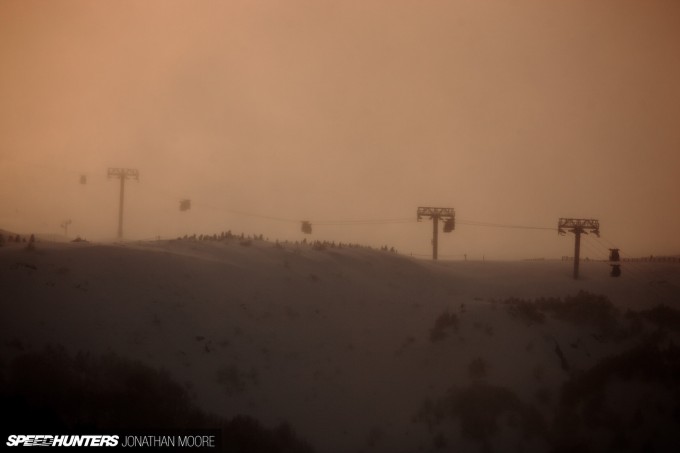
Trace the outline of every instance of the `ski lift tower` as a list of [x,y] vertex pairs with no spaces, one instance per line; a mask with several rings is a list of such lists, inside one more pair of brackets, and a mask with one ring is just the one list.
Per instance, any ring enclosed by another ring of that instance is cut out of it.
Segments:
[[120,179],[120,189],[119,212],[118,237],[119,239],[123,239],[123,218],[124,196],[125,181],[130,178],[139,181],[139,171],[135,169],[121,168],[108,168],[108,178],[116,178]]
[[574,233],[575,237],[574,268],[574,279],[578,279],[579,275],[580,243],[580,238],[581,234],[587,234],[591,232],[599,237],[599,221],[595,219],[584,219],[564,218],[560,218],[558,222],[558,235],[564,235],[568,232]]
[[433,260],[438,260],[438,223],[440,219],[444,221],[444,225],[443,230],[445,233],[449,233],[455,229],[455,212],[453,208],[429,207],[417,207],[417,221],[421,221],[422,217],[427,217],[433,221],[433,237],[432,241],[433,251]]

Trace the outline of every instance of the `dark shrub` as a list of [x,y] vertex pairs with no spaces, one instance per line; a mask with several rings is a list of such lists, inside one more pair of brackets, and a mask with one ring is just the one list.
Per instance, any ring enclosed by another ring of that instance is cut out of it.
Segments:
[[619,327],[618,322],[619,312],[609,300],[606,296],[589,293],[585,291],[579,291],[578,295],[565,297],[563,301],[558,298],[539,299],[535,302],[539,309],[552,315],[556,318],[564,321],[579,325],[589,325],[599,330],[602,335],[615,335]]
[[223,451],[234,452],[311,452],[312,448],[297,438],[289,426],[285,424],[274,430],[264,428],[257,420],[244,416],[228,419],[203,412],[193,404],[186,390],[163,372],[113,354],[98,356],[81,352],[72,357],[63,348],[51,348],[44,351],[23,354],[1,367],[0,412],[6,431],[91,431],[141,429],[221,429]]
[[430,331],[430,340],[433,342],[443,340],[447,335],[447,330],[452,329],[457,333],[459,325],[459,320],[456,314],[452,314],[447,311],[441,314],[435,321],[435,325]]
[[[558,445],[568,445],[577,433],[586,440],[592,437],[607,438],[613,443],[626,439],[633,441],[634,446],[626,450],[665,451],[668,434],[664,432],[668,425],[677,425],[680,408],[680,349],[671,343],[664,346],[663,335],[654,335],[636,347],[620,354],[604,358],[591,368],[567,381],[562,387],[559,405],[555,419],[554,434]],[[613,382],[627,383],[625,390],[633,403],[624,413],[618,406],[616,401],[607,400],[607,391]],[[671,405],[671,414],[663,415],[658,409],[660,403]],[[649,384],[658,390],[655,394],[650,394]],[[647,448],[643,445],[648,437],[652,444]],[[661,395],[668,395],[665,400]]]
[[488,371],[487,367],[487,363],[483,359],[478,357],[470,362],[468,369],[470,376],[473,380],[478,380],[482,379],[486,377]]
[[504,387],[488,385],[483,383],[476,383],[466,388],[453,387],[447,395],[433,402],[429,401],[425,402],[415,419],[426,423],[431,427],[436,426],[446,419],[459,419],[462,437],[477,441],[485,441],[499,430],[499,417],[506,414],[517,421],[516,428],[520,430],[524,438],[528,439],[546,434],[546,425],[541,415],[532,405],[523,403],[514,392]]
[[508,305],[507,309],[509,314],[524,321],[529,325],[538,324],[542,324],[545,319],[545,315],[541,312],[536,304],[532,302],[520,299],[511,298],[503,302]]
[[676,332],[680,331],[680,311],[662,304],[651,309],[634,312],[630,311],[626,313],[626,318],[635,321],[642,319],[650,322],[660,328]]

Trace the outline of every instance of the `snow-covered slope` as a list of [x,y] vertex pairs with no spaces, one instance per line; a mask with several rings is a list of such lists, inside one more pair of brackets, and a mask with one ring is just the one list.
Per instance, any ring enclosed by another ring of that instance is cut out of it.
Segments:
[[[26,251],[19,244],[0,248],[0,293],[2,298],[1,345],[4,356],[57,343],[71,350],[112,351],[166,370],[189,389],[202,408],[223,415],[247,414],[272,425],[284,420],[321,452],[430,450],[449,445],[476,450],[478,440],[457,423],[433,422],[426,409],[456,388],[484,385],[506,388],[550,423],[563,383],[607,356],[621,351],[637,342],[637,336],[606,337],[598,324],[578,323],[548,315],[540,322],[502,302],[508,298],[562,297],[584,291],[607,296],[617,307],[639,309],[680,302],[680,267],[674,264],[638,263],[617,279],[609,277],[607,263],[582,262],[582,281],[571,280],[571,263],[556,261],[500,262],[424,262],[394,254],[358,248],[316,250],[308,246],[282,245],[257,240],[246,246],[235,239],[217,242],[171,241],[104,245],[38,243],[36,251]],[[548,436],[519,436],[504,424],[483,443],[491,447],[514,442],[524,450],[544,451],[549,446]],[[434,323],[445,312],[451,322]]]

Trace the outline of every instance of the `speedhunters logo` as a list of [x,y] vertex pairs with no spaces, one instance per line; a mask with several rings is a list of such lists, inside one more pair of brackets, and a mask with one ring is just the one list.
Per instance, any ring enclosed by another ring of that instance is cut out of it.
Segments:
[[141,433],[137,432],[133,434],[97,435],[92,434],[84,435],[63,434],[51,435],[44,434],[8,435],[4,444],[8,447],[79,447],[83,448],[92,447],[96,448],[109,447],[128,449],[177,450],[211,450],[220,449],[221,443],[221,432],[217,430],[195,430],[168,432]]
[[44,447],[114,447],[118,446],[120,436],[114,435],[18,435],[9,435],[6,444],[9,447],[16,447],[20,446],[29,447],[33,447],[37,446]]

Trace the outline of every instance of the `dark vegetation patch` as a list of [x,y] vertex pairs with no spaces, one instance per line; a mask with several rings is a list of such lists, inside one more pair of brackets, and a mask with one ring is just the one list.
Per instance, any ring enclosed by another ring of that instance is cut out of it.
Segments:
[[578,325],[588,326],[596,329],[601,336],[609,338],[620,338],[626,336],[627,330],[622,327],[620,321],[620,313],[606,296],[594,294],[585,291],[581,291],[575,295],[563,298],[540,298],[533,301],[528,301],[523,299],[511,298],[503,301],[510,315],[523,321],[529,325],[545,323],[546,314],[562,321]]
[[326,245],[324,243],[316,241],[312,246],[312,249],[318,251],[323,251],[327,249]]
[[193,403],[186,389],[171,379],[167,373],[113,354],[97,355],[86,353],[69,354],[62,348],[49,348],[44,351],[21,354],[8,363],[2,360],[0,370],[0,415],[4,421],[4,430],[11,431],[51,432],[55,431],[92,432],[119,429],[221,429],[223,452],[312,452],[311,447],[299,439],[286,423],[275,429],[267,429],[252,417],[238,416],[229,419],[204,412]]
[[545,315],[539,308],[536,303],[533,302],[515,298],[511,298],[504,301],[507,306],[507,310],[510,315],[525,322],[530,326],[536,324],[542,324],[545,320]]
[[433,342],[442,340],[447,337],[448,331],[452,330],[457,333],[459,326],[459,320],[456,314],[450,313],[447,311],[437,317],[435,321],[434,327],[430,331],[430,340]]
[[581,291],[574,296],[566,296],[564,300],[556,299],[539,299],[536,303],[541,310],[550,314],[560,320],[579,325],[590,325],[605,333],[610,333],[615,331],[618,326],[618,311],[606,296],[589,293],[585,291]]
[[661,329],[663,329],[675,332],[680,332],[680,310],[677,310],[662,304],[650,309],[639,311],[638,312],[632,311],[626,312],[626,318],[634,322],[641,320],[647,321]]
[[563,298],[540,298],[533,301],[515,298],[509,298],[502,302],[511,316],[524,322],[529,326],[544,323],[547,315],[560,320],[574,324],[594,328],[597,332],[596,338],[600,340],[611,339],[618,340],[628,338],[644,331],[644,323],[650,324],[660,329],[675,332],[680,332],[680,311],[665,305],[659,305],[653,308],[639,311],[628,310],[624,315],[618,310],[606,296],[581,291],[575,295]]
[[21,262],[17,262],[10,266],[10,269],[27,268],[25,269],[33,270],[37,270],[37,266],[33,265],[35,264]]
[[258,385],[258,379],[257,372],[253,369],[247,373],[241,370],[236,365],[228,365],[218,370],[217,375],[217,381],[228,396],[243,393],[249,386]]
[[[680,348],[665,340],[663,334],[655,334],[630,350],[603,359],[590,369],[572,378],[563,385],[558,409],[554,421],[554,434],[557,444],[567,446],[575,441],[582,442],[588,441],[596,431],[605,445],[610,445],[618,451],[667,451],[668,443],[680,442],[677,430],[680,424]],[[626,384],[626,398],[636,403],[623,412],[616,401],[607,401],[607,390],[616,382]],[[674,433],[669,439],[668,426],[675,426]],[[664,406],[668,406],[667,414],[660,410]],[[657,391],[652,395],[649,390],[651,386]]]
[[562,350],[556,340],[555,342],[555,346],[554,351],[560,362],[561,367],[563,371],[568,373],[570,369],[569,363],[568,362]]
[[[508,388],[486,384],[485,379],[489,368],[479,357],[468,364],[471,385],[467,388],[453,387],[446,395],[423,403],[414,421],[427,424],[433,433],[445,431],[448,424],[457,423],[462,437],[479,443],[482,450],[491,448],[490,439],[505,431],[506,424],[524,439],[535,438],[552,452],[583,451],[676,451],[680,441],[680,348],[673,342],[680,330],[680,311],[663,305],[642,311],[621,313],[606,297],[583,292],[573,296],[532,300],[510,299],[503,302],[511,316],[530,325],[543,324],[550,318],[595,330],[592,337],[600,341],[624,339],[628,349],[603,358],[592,367],[584,370],[570,368],[558,343],[553,347],[569,380],[559,387],[551,387],[542,380],[542,365],[535,369],[536,388],[530,401],[524,402]],[[443,338],[454,323],[450,321],[448,313],[443,313],[431,331],[431,340]],[[574,350],[582,347],[578,340],[569,344]],[[526,350],[534,348],[531,341]]]
[[424,402],[413,421],[427,424],[432,432],[441,432],[448,423],[458,423],[462,437],[488,447],[491,440],[506,427],[514,431],[527,441],[534,439],[545,443],[551,452],[584,451],[675,451],[680,442],[680,349],[661,332],[648,336],[638,345],[624,352],[604,358],[591,368],[581,373],[572,375],[554,398],[550,389],[544,386],[538,387],[534,397],[543,409],[541,414],[534,405],[523,402],[511,389],[488,384],[476,378],[469,387],[453,387],[442,397]]
[[539,411],[532,405],[522,402],[514,392],[507,388],[499,386],[495,386],[480,382],[476,382],[466,388],[452,387],[447,395],[434,401],[429,400],[424,403],[414,420],[425,423],[432,429],[440,425],[447,420],[459,420],[462,436],[467,439],[475,441],[486,441],[499,431],[501,420],[508,420],[512,428],[519,430],[525,440],[544,436],[548,427]]
[[488,367],[486,361],[480,357],[473,359],[470,363],[468,367],[468,371],[470,376],[473,380],[479,380],[484,379],[487,375],[488,371]]

